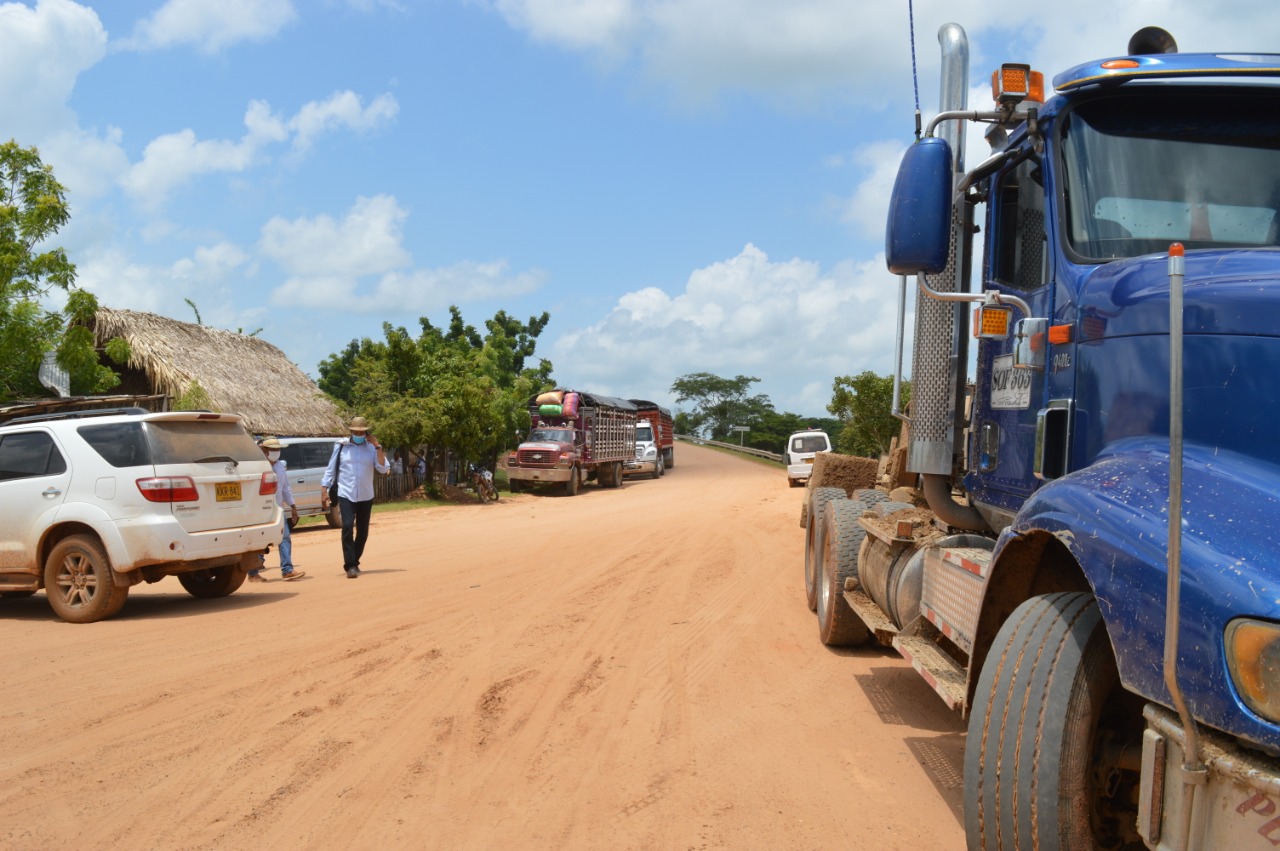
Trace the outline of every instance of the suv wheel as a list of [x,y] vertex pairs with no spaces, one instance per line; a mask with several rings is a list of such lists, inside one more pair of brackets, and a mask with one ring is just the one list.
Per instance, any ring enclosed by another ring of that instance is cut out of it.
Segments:
[[92,537],[76,535],[65,538],[54,546],[45,564],[44,581],[47,596],[53,610],[62,620],[73,623],[90,623],[110,617],[119,611],[128,595],[128,586],[119,584],[111,569],[106,555],[99,542]]

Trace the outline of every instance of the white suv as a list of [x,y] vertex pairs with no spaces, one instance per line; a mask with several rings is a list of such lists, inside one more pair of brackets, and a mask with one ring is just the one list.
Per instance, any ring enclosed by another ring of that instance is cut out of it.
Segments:
[[270,545],[280,542],[282,514],[275,502],[276,478],[270,466],[236,415],[194,412],[153,413],[133,408],[18,418],[0,425],[0,510],[6,520],[0,530],[0,597],[28,597],[43,587],[55,613],[68,622],[87,623],[111,617],[122,609],[130,586],[175,575],[190,594],[205,599],[233,594]]

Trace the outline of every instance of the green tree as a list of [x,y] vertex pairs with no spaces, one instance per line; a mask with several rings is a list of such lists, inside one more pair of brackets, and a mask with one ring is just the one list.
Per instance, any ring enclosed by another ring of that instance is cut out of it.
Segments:
[[319,366],[321,388],[351,412],[368,417],[387,446],[410,446],[422,450],[449,448],[469,460],[492,461],[501,451],[514,445],[528,427],[527,399],[552,385],[550,361],[538,359],[536,368],[525,365],[534,356],[537,338],[550,320],[549,313],[521,322],[501,311],[485,323],[485,335],[465,322],[457,306],[451,306],[448,326],[439,329],[424,317],[419,320],[421,331],[415,338],[406,329],[383,324],[383,340],[352,340],[343,351],[326,358]]
[[[74,287],[75,268],[62,249],[47,244],[70,219],[65,189],[55,178],[51,168],[41,162],[37,148],[24,148],[11,140],[0,145],[0,401],[45,395],[37,374],[45,354],[54,351],[56,363],[68,372],[73,395],[105,391],[118,383],[118,375],[99,361],[91,327],[98,303],[92,294]],[[62,310],[47,310],[41,301],[58,291],[66,293]],[[107,354],[125,360],[129,351],[122,341],[112,341]]]
[[718,440],[726,440],[735,434],[731,431],[732,426],[751,426],[773,408],[768,396],[763,394],[747,396],[750,385],[759,382],[758,378],[740,375],[730,379],[703,372],[690,374],[676,378],[669,391],[676,394],[675,404],[690,402],[694,405],[690,417],[696,419],[696,433]]
[[745,435],[745,444],[754,448],[774,452],[781,452],[791,434],[797,431],[808,430],[821,430],[833,435],[838,434],[840,429],[840,421],[830,418],[822,418],[808,417],[788,412],[780,413],[770,410],[765,412],[752,424],[750,432]]
[[[901,422],[891,414],[893,380],[892,376],[880,376],[870,371],[865,371],[856,376],[838,376],[833,381],[833,398],[827,409],[842,423],[836,442],[836,449],[842,453],[866,457],[876,457],[888,451],[891,442],[900,432]],[[910,382],[903,380],[901,405],[904,411],[910,397]]]

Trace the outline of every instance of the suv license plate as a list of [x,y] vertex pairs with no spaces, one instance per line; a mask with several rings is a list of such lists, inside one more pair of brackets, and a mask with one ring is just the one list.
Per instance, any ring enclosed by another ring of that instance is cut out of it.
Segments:
[[805,458],[807,459],[803,459],[803,463],[808,464],[812,464],[814,459],[810,458]]
[[241,501],[241,483],[237,481],[234,482],[220,482],[215,484],[217,502],[232,501]]

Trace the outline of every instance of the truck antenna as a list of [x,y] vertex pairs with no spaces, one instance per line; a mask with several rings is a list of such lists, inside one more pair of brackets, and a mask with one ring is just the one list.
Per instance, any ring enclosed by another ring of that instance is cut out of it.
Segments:
[[914,21],[913,0],[908,0],[909,20],[909,30],[914,96],[915,137],[918,142],[921,137],[921,115],[918,82],[918,73],[916,57],[914,33]]

